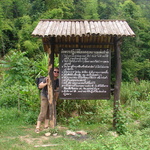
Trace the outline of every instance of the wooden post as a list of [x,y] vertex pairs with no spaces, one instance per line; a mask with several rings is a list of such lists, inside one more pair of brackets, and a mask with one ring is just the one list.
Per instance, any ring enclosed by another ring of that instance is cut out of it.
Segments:
[[115,82],[114,91],[114,109],[113,120],[113,124],[114,128],[116,128],[117,118],[117,112],[119,111],[120,107],[120,90],[122,77],[121,64],[121,55],[120,50],[121,42],[116,36],[114,43],[115,41],[115,48],[114,46],[115,50],[115,69],[116,67],[115,74],[116,78]]
[[48,76],[49,74],[48,78],[49,76],[48,85],[48,97],[49,103],[50,119],[50,127],[53,128],[56,126],[56,103],[54,97],[54,89],[53,91],[54,87],[53,89],[54,85],[53,82],[54,78],[53,78],[54,62],[54,50],[51,45],[50,42],[51,41],[47,38],[48,39],[43,39],[44,47],[45,51],[47,52],[49,56],[48,63]]

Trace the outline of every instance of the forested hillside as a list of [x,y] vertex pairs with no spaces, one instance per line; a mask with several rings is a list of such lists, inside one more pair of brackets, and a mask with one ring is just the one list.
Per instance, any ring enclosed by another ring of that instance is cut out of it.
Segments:
[[132,78],[138,77],[138,79],[143,79],[147,80],[150,79],[149,61],[150,55],[150,18],[149,13],[150,5],[150,1],[146,0],[83,0],[18,0],[1,0],[0,3],[0,53],[1,57],[7,54],[12,50],[19,50],[23,52],[27,52],[26,56],[30,59],[30,58],[37,59],[38,56],[43,50],[41,43],[38,39],[31,37],[31,33],[37,24],[40,19],[125,19],[131,27],[136,34],[136,38],[124,38],[122,49],[123,75],[123,81],[130,81],[134,79]]

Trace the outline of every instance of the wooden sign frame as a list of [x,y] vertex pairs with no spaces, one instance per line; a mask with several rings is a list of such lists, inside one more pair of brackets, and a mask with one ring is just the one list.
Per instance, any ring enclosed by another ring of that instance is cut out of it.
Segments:
[[65,48],[61,48],[60,51],[60,89],[59,98],[62,99],[84,99],[88,100],[105,99],[110,99],[110,86],[111,66],[111,53],[110,49],[104,48],[71,48],[73,49]]

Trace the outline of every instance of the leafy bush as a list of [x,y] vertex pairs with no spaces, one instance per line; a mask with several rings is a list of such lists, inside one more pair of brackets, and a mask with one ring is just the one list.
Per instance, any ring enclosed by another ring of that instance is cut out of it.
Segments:
[[10,51],[10,53],[6,55],[5,54],[4,60],[1,60],[0,63],[0,68],[5,72],[4,76],[5,82],[9,83],[10,85],[15,83],[17,82],[20,84],[18,85],[23,85],[27,84],[32,81],[30,76],[33,74],[33,70],[31,68],[32,65],[30,60],[25,56],[26,54],[26,52],[16,51]]
[[124,114],[120,111],[118,111],[116,115],[116,123],[117,121],[115,128],[117,132],[117,133],[121,134],[125,134],[127,131],[127,127],[126,126],[127,120],[125,114]]
[[[25,111],[32,110],[36,110],[39,106],[40,101],[39,100],[39,96],[37,87],[34,85],[29,84],[28,86],[20,86],[19,90],[18,88],[18,84],[15,84],[11,86],[6,86],[3,82],[0,87],[0,98],[1,96],[0,103],[0,107],[11,108],[11,107],[15,107],[17,108],[19,104],[21,110],[27,110]],[[18,100],[19,98],[19,102]]]
[[121,89],[121,102],[124,103],[133,104],[131,103],[135,100],[141,101],[150,100],[149,98],[148,100],[150,89],[150,83],[149,81],[145,81],[143,80],[139,82],[139,84],[133,82],[129,83],[131,82],[122,82]]
[[38,110],[34,111],[32,110],[28,111],[24,111],[23,119],[24,123],[29,124],[35,124],[36,123],[39,112],[39,108],[41,107],[38,107]]

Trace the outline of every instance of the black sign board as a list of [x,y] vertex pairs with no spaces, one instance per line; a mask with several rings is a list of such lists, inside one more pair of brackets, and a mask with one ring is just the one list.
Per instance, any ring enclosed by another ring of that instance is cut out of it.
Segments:
[[87,49],[89,48],[83,49],[64,49],[62,48],[60,52],[60,91],[59,98],[62,99],[110,99],[110,65],[110,54],[111,54],[109,49]]

